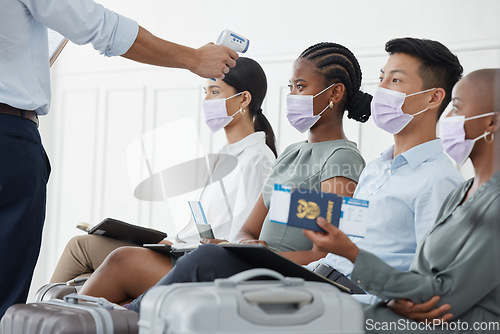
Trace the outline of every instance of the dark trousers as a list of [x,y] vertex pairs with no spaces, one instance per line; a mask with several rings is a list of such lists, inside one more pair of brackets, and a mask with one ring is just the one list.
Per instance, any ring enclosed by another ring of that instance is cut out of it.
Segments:
[[[170,272],[159,281],[156,285],[168,285],[173,283],[196,282],[209,282],[213,281],[217,278],[226,278],[243,271],[255,268],[244,260],[223,248],[212,244],[208,244],[199,247],[199,248],[179,258],[174,267]],[[141,302],[144,295],[144,293],[131,303],[130,309],[139,312]]]
[[26,301],[35,265],[39,254],[43,225],[45,217],[46,187],[50,172],[50,165],[41,142],[40,136],[36,125],[31,121],[17,116],[0,114],[0,317],[2,317],[8,307],[16,303],[22,303]]

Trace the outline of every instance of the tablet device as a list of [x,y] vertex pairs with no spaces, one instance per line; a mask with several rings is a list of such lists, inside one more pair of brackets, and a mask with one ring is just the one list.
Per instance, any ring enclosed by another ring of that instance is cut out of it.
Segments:
[[176,248],[175,244],[171,246],[172,245],[162,244],[143,244],[143,247],[149,249],[155,250],[163,253],[168,254],[176,258],[177,258],[191,251],[196,249],[199,245],[192,246],[194,245],[187,245],[184,247]]
[[228,244],[221,244],[220,246],[240,257],[256,268],[264,268],[273,270],[280,273],[286,277],[297,277],[302,278],[307,281],[312,281],[328,283],[335,286],[343,292],[351,294],[365,294],[365,292],[356,284],[340,273],[340,275],[333,281],[316,273],[309,270],[282,256],[263,245]]
[[131,224],[111,218],[107,218],[89,230],[88,234],[104,236],[115,239],[140,245],[157,243],[167,237],[166,233],[149,228]]
[[149,249],[155,250],[160,252],[170,254],[171,250],[172,250],[171,245],[165,244],[161,244],[155,243],[157,244],[143,244],[143,247]]

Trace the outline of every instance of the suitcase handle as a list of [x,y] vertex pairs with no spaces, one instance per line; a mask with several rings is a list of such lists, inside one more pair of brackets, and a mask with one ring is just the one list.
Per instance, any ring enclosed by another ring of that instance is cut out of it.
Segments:
[[98,306],[107,310],[112,310],[117,308],[120,309],[125,309],[120,306],[116,304],[110,302],[104,298],[100,297],[96,297],[84,295],[80,295],[76,293],[73,293],[68,295],[64,296],[64,301],[71,304],[78,304],[78,301],[81,300],[96,303]]
[[215,280],[215,284],[216,288],[222,288],[230,294],[235,294],[231,291],[245,281],[258,277],[268,277],[275,278],[279,283],[270,288],[264,285],[255,287],[249,290],[243,290],[236,294],[238,314],[243,318],[256,325],[282,326],[303,325],[309,323],[323,314],[325,306],[323,300],[317,291],[305,289],[304,279],[300,278],[296,278],[286,277],[279,273],[270,269],[258,268],[248,270],[237,274],[225,279],[219,279]]
[[270,269],[260,268],[250,269],[234,275],[226,279],[215,279],[215,287],[233,287],[245,281],[258,277],[268,277],[273,278],[282,282],[284,286],[296,286],[303,285],[304,280],[300,278],[294,278],[286,277],[279,273]]
[[299,309],[306,305],[313,303],[313,296],[306,291],[300,290],[288,290],[285,294],[283,289],[267,289],[265,290],[260,290],[250,291],[243,293],[243,296],[249,304],[259,306],[267,304],[290,304],[295,305],[297,309]]

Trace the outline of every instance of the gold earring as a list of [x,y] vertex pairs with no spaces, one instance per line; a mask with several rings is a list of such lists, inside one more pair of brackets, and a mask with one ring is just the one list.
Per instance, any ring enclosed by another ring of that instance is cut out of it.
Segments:
[[[492,143],[494,140],[494,133],[492,132],[490,132],[491,138],[489,141],[487,138],[487,134],[485,137],[485,141],[488,143]],[[486,131],[485,132],[486,134]]]
[[240,108],[240,110],[241,114],[245,114],[246,112],[246,110],[242,108]]
[[334,105],[333,101],[330,101],[329,105],[330,106],[328,107],[333,109]]

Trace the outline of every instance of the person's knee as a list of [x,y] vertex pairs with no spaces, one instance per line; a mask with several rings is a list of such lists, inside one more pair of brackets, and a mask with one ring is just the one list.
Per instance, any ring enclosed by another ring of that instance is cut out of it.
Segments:
[[77,250],[82,250],[86,248],[88,244],[89,235],[78,235],[80,236],[76,236],[69,240],[65,248],[73,253]]
[[191,253],[196,260],[197,261],[201,263],[202,263],[206,262],[207,258],[216,259],[222,258],[227,255],[227,250],[224,249],[224,248],[214,244],[206,244],[201,246],[196,250]]
[[133,265],[137,261],[141,261],[141,254],[144,249],[137,247],[124,246],[116,249],[110,253],[107,257],[105,261],[106,266],[110,267],[114,267],[123,269],[127,266]]
[[194,268],[196,268],[201,271],[207,270],[211,270],[215,263],[221,263],[225,262],[225,258],[228,256],[228,252],[223,248],[214,244],[206,244],[201,246],[195,250],[185,255],[185,259],[181,258],[177,263],[176,266],[188,266]]
[[74,254],[78,252],[83,254],[92,258],[93,256],[88,254],[93,254],[96,256],[106,256],[113,250],[123,245],[117,244],[114,239],[107,238],[107,237],[92,235],[82,235],[71,238],[66,247],[70,252]]
[[78,235],[80,236],[76,236],[70,239],[67,244],[70,245],[75,245],[80,244],[86,240],[88,237],[89,239],[89,235]]
[[134,251],[135,253],[136,248],[132,247],[120,247],[109,254],[107,258],[107,262],[121,263],[131,259],[130,258],[134,256]]

